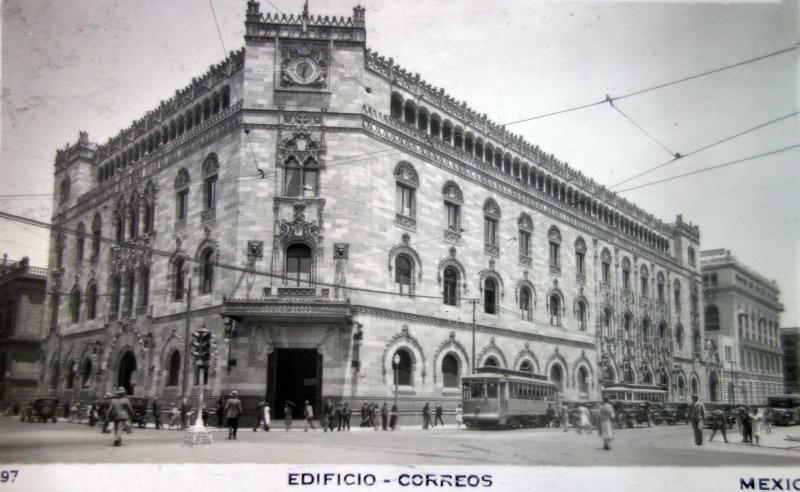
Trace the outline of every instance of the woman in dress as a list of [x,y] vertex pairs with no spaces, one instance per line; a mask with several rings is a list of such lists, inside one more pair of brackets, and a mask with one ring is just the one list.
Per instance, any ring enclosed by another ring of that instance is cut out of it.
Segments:
[[456,421],[459,428],[463,422],[463,409],[461,404],[458,404],[456,411]]
[[270,416],[270,410],[269,403],[265,403],[264,409],[263,411],[263,415],[265,430],[268,431],[270,430],[271,419]]
[[613,438],[613,431],[615,416],[613,406],[611,405],[608,397],[603,397],[603,403],[599,409],[599,433],[604,443],[603,450],[610,450],[610,443]]

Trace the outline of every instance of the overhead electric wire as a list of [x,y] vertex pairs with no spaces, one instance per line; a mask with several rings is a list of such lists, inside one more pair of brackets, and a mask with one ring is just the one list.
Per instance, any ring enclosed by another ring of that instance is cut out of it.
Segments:
[[786,147],[736,160],[686,173],[651,182],[617,191],[618,194],[637,189],[673,180],[684,177],[709,171],[744,162],[753,160],[759,158],[768,156],[800,147],[800,144],[796,144]]
[[[701,73],[668,82],[637,91],[610,98],[612,100],[622,99],[634,96],[669,86],[729,69],[755,62],[791,51],[797,49],[799,45],[797,45],[767,54]],[[507,126],[574,111],[602,104],[608,102],[608,98],[591,103],[565,109],[545,114],[530,117],[502,124],[501,126]]]
[[614,104],[613,100],[609,98],[608,103],[609,101],[610,106],[620,114],[643,133],[665,150],[669,154],[677,158],[680,155],[673,152],[648,132],[644,128],[638,124]]
[[688,157],[695,154],[749,133],[775,123],[796,115],[800,112],[796,111],[791,113],[769,121],[743,131],[736,134],[714,142],[703,147],[694,150],[685,154],[679,154],[672,159],[624,180],[614,185],[609,187],[609,189],[615,188],[623,184],[663,167],[680,159]]

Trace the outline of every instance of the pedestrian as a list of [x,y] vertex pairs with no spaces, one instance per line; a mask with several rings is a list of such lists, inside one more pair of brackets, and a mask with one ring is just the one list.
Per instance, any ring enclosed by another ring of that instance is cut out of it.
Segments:
[[382,407],[380,411],[381,415],[381,419],[382,429],[384,431],[388,430],[389,410],[388,406],[386,402],[384,402]]
[[546,411],[546,415],[545,419],[546,423],[546,427],[550,427],[554,425],[555,423],[555,411],[552,407],[552,404],[548,403],[548,407]]
[[288,431],[292,425],[294,405],[291,401],[287,400],[286,399],[284,407],[284,420],[285,430]]
[[352,411],[350,407],[349,408],[349,403],[345,402],[343,411],[344,425],[347,431],[350,431],[350,422]]
[[422,411],[423,419],[423,429],[428,429],[430,425],[431,427],[430,407],[428,402],[426,402],[424,406]]
[[180,412],[174,403],[173,403],[169,412],[169,429],[171,430],[179,425],[178,421],[180,416]]
[[191,408],[188,402],[188,398],[184,397],[181,402],[180,408],[181,430],[188,428],[188,415],[191,410]]
[[380,427],[381,414],[379,404],[378,406],[377,402],[372,405],[372,420],[374,427],[374,431],[378,431]]
[[154,398],[152,405],[152,409],[154,417],[155,425],[156,430],[159,430],[163,428],[162,421],[161,422],[162,414],[162,405],[158,398]]
[[438,423],[443,426],[444,425],[443,418],[443,410],[442,405],[438,402],[437,401],[435,408],[435,413],[434,428]]
[[457,427],[458,425],[459,429],[463,422],[463,409],[461,404],[459,403],[456,410],[456,417]]
[[204,401],[203,401],[201,405],[201,414],[202,422],[204,427],[208,427],[208,421],[210,416],[206,405]]
[[337,432],[342,430],[344,423],[344,404],[340,401],[337,405],[335,412],[335,415],[337,427]]
[[751,423],[751,435],[754,440],[756,445],[760,445],[759,444],[761,425],[761,418],[758,414],[757,410],[752,409],[748,416]]
[[238,397],[238,392],[234,390],[231,393],[231,398],[228,399],[225,405],[225,409],[228,427],[229,427],[229,432],[228,439],[237,439],[237,435],[239,419],[242,414],[242,407],[241,402]]
[[560,414],[560,424],[563,428],[563,432],[568,432],[569,416],[569,410],[566,404],[562,404]]
[[746,443],[752,443],[752,423],[748,413],[746,407],[742,406],[739,409],[739,419],[741,423],[742,438],[741,442]]
[[12,406],[13,413],[15,416],[19,415],[20,411],[20,406],[19,402],[15,401],[13,401]]
[[[256,432],[260,424],[264,423],[264,413],[265,401],[263,398],[257,403],[256,414],[256,418],[253,430],[253,432]],[[265,429],[266,431],[266,424]]]
[[717,430],[720,430],[725,443],[728,443],[726,432],[727,423],[725,414],[723,410],[718,407],[711,412],[712,427],[712,431],[708,440],[710,443],[716,435]]
[[578,408],[578,420],[577,433],[581,433],[581,431],[585,431],[587,434],[591,434],[590,415],[588,408],[581,404]]
[[114,422],[114,446],[121,446],[122,432],[130,426],[129,420],[133,416],[134,412],[131,404],[126,395],[126,391],[124,387],[120,386],[117,390],[115,397],[111,399],[108,412],[109,416],[108,418]]
[[603,441],[603,450],[610,450],[610,443],[613,438],[613,431],[615,419],[615,413],[612,405],[611,405],[608,397],[604,397],[601,405],[599,409],[599,433]]
[[71,405],[69,401],[66,401],[63,408],[64,412],[64,417],[65,419],[69,419],[70,415],[70,411]]
[[767,434],[771,433],[771,410],[768,408],[760,408],[759,411],[762,416],[762,426],[763,430],[765,430]]
[[72,402],[72,403],[69,408],[70,415],[68,421],[73,422],[77,420],[78,416],[78,407],[76,402]]
[[314,428],[313,419],[314,417],[313,408],[307,399],[304,404],[304,417],[306,420],[304,431],[308,431],[309,425],[312,430],[316,430],[315,426]]
[[391,430],[395,430],[397,426],[398,418],[398,408],[396,404],[393,404],[390,411],[390,420],[389,425],[391,429]]
[[215,406],[216,410],[217,422],[217,428],[223,428],[224,403],[221,395],[217,400]]
[[271,410],[268,402],[265,402],[265,404],[263,414],[265,431],[269,432],[271,425]]
[[367,427],[374,427],[373,409],[373,405],[371,402],[367,404],[367,408],[366,409],[367,415],[366,419]]
[[[333,404],[330,399],[327,399],[323,407],[321,418],[321,427],[323,428],[324,432],[328,431],[331,424],[331,420],[333,416],[335,410]],[[332,429],[332,425],[330,428]]]
[[362,404],[361,411],[361,416],[362,420],[360,424],[360,427],[366,427],[367,425],[368,415],[370,415],[368,404],[366,401]]
[[698,399],[698,395],[692,395],[692,403],[690,407],[690,416],[692,429],[694,434],[695,444],[698,445],[702,445],[703,441],[703,424],[705,416],[705,409],[703,403]]

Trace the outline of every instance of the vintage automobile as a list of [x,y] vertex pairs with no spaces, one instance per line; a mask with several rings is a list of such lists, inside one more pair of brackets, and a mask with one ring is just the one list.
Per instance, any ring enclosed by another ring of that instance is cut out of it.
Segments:
[[715,403],[711,402],[704,405],[705,409],[705,414],[704,423],[705,427],[710,428],[712,427],[713,419],[713,411],[719,409],[723,411],[725,416],[725,423],[727,428],[729,429],[733,428],[737,421],[737,413],[738,405],[727,403]]
[[128,398],[134,411],[134,414],[131,419],[131,425],[135,424],[142,428],[146,427],[146,420],[148,412],[149,403],[149,399],[144,397],[134,397],[132,396]]
[[771,424],[785,426],[789,426],[800,422],[800,395],[794,394],[788,394],[786,395],[773,395],[767,397],[768,411]]
[[669,403],[664,403],[659,415],[655,417],[657,424],[661,423],[665,423],[669,425],[674,425],[681,422],[685,424],[689,424],[688,411],[689,407],[687,403],[683,403],[667,402]]
[[35,422],[33,421],[44,422],[51,420],[55,424],[57,421],[57,412],[58,398],[38,398],[22,410],[21,415],[21,422]]
[[654,422],[654,416],[651,411],[652,402],[646,401],[616,400],[611,402],[616,415],[618,429],[624,427],[632,428],[638,424],[645,424],[650,428]]

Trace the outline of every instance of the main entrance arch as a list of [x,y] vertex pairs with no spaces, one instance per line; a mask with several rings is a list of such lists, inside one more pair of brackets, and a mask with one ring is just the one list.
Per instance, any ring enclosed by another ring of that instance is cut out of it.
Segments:
[[134,392],[133,376],[137,368],[137,365],[135,355],[130,351],[126,351],[123,355],[120,360],[118,371],[118,378],[117,385],[125,388],[127,394],[131,396]]

